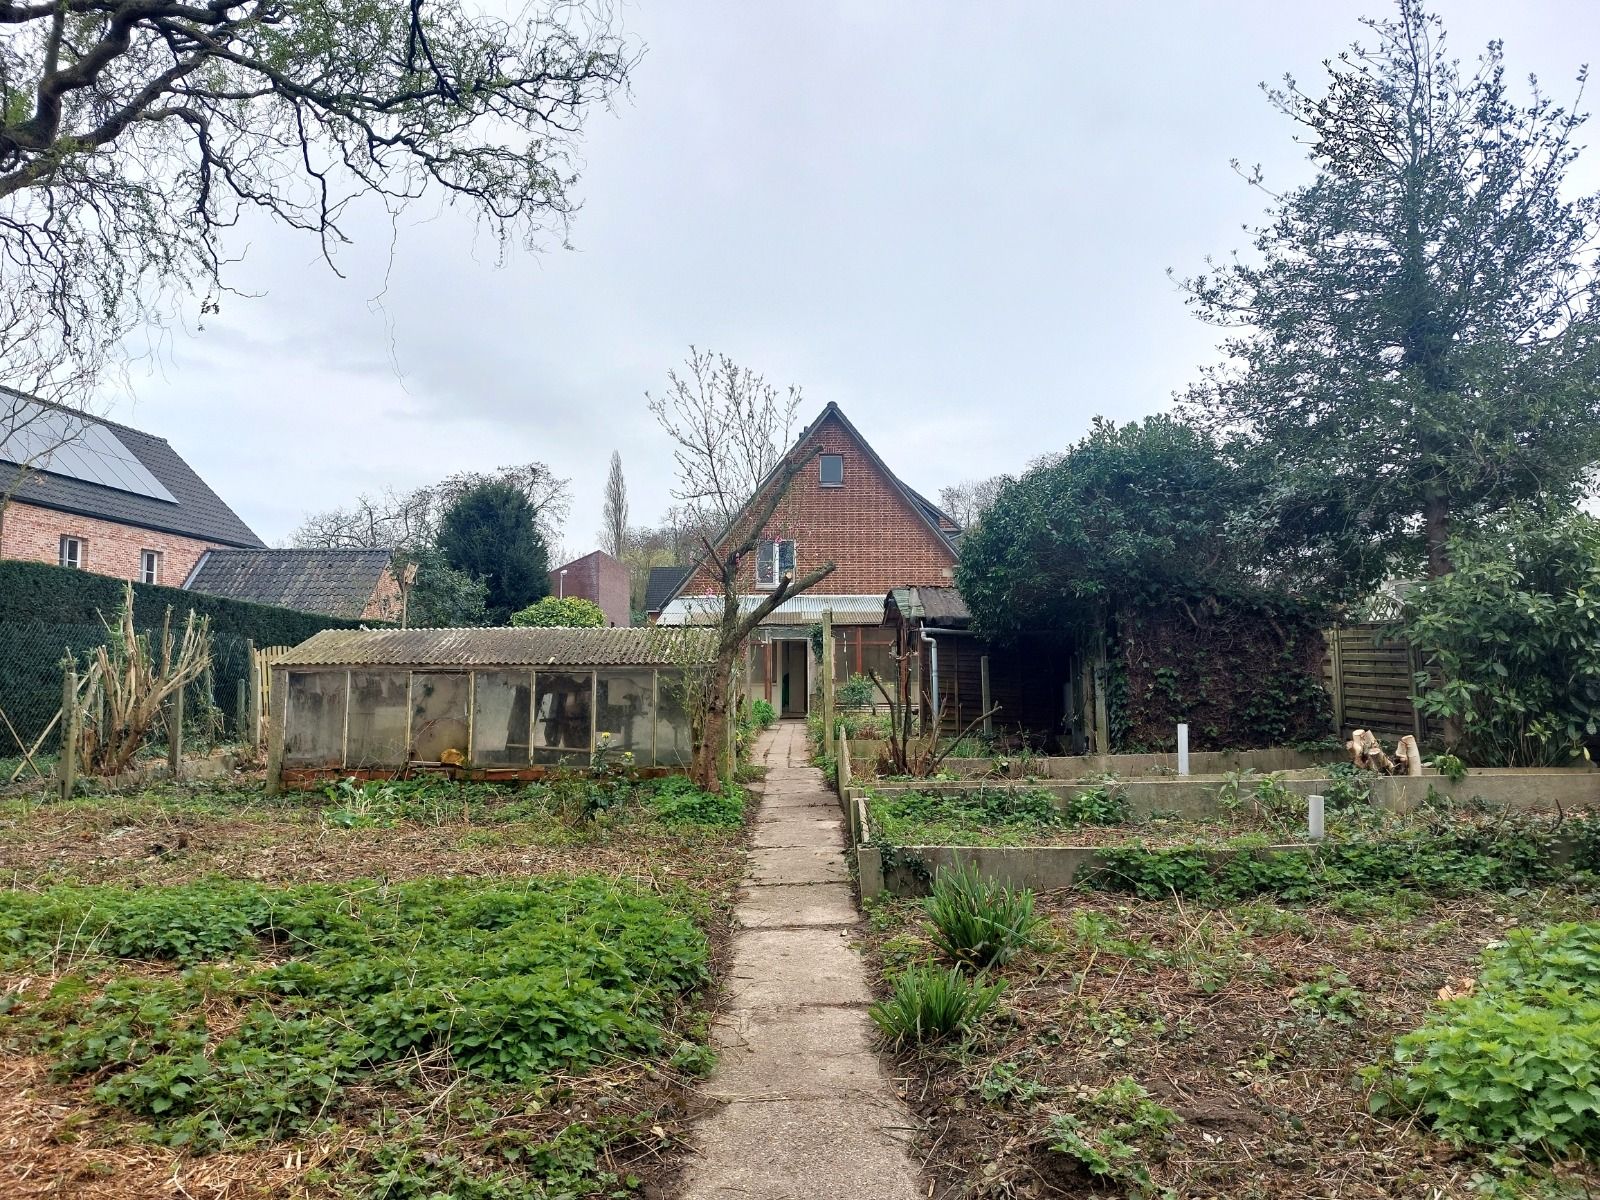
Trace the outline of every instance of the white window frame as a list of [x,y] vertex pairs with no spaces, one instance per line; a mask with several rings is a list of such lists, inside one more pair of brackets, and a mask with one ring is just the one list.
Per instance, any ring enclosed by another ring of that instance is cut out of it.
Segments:
[[[73,535],[62,535],[59,542],[58,565],[67,569],[84,569],[86,557],[86,543],[83,538]],[[73,552],[69,557],[69,546]]]
[[794,571],[797,558],[796,543],[791,539],[768,539],[760,542],[757,548],[755,576],[755,586],[764,590],[775,590],[785,569],[785,559],[787,559],[787,570]]
[[[821,454],[818,459],[819,465],[819,486],[825,488],[842,488],[844,484],[844,456],[840,454]],[[836,460],[839,466],[839,477],[837,481],[830,481],[824,477],[823,464],[829,460]]]
[[163,555],[161,551],[146,548],[140,551],[140,579],[143,584],[160,584]]

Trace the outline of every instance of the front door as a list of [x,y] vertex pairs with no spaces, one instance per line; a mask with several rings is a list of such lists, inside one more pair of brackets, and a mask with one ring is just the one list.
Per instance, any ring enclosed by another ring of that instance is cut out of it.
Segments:
[[804,640],[787,640],[777,643],[778,659],[781,676],[781,699],[780,714],[785,717],[803,717],[807,715],[808,695],[807,676],[809,652],[808,643]]

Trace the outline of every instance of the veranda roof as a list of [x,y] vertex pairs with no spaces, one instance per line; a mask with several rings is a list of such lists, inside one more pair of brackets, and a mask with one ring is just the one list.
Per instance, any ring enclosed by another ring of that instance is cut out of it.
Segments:
[[[883,621],[885,597],[881,595],[825,594],[806,593],[786,600],[762,621],[763,625],[808,625],[820,622],[825,611],[831,610],[834,625],[879,625]],[[711,625],[720,618],[723,601],[720,596],[679,596],[669,602],[658,617],[658,626]],[[740,612],[749,613],[765,598],[758,595],[739,596]]]

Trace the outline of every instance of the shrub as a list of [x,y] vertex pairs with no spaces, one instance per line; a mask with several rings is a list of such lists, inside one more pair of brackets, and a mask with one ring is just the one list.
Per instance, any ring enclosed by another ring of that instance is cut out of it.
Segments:
[[957,967],[946,971],[933,968],[913,967],[896,976],[890,998],[871,1007],[870,1016],[888,1040],[897,1047],[908,1044],[935,1042],[965,1031],[993,1009],[1005,987],[1005,980],[988,983],[970,978]]
[[751,709],[751,714],[755,723],[759,728],[764,730],[771,727],[776,722],[776,712],[772,704],[764,699],[757,699],[752,702]]
[[533,604],[510,614],[510,625],[524,627],[602,627],[607,623],[603,611],[594,601],[580,597],[559,597],[546,596]]
[[1569,762],[1600,729],[1600,612],[1590,599],[1600,581],[1600,520],[1575,512],[1559,521],[1532,515],[1515,516],[1479,535],[1453,539],[1449,548],[1454,570],[1415,589],[1408,598],[1406,635],[1437,670],[1418,674],[1419,707],[1432,716],[1459,721],[1472,761],[1485,765],[1533,766]]
[[1565,923],[1539,930],[1511,929],[1503,946],[1487,951],[1480,988],[1436,1007],[1420,1029],[1398,1040],[1386,1089],[1374,1095],[1376,1107],[1388,1103],[1426,1115],[1442,1135],[1456,1144],[1510,1145],[1556,1157],[1573,1151],[1592,1156],[1600,1151],[1600,923]]
[[982,877],[975,867],[964,866],[956,870],[940,871],[924,904],[933,943],[943,954],[957,962],[977,968],[1002,965],[1031,944],[1040,921],[1034,912],[1034,893],[1028,888],[1014,890]]
[[875,689],[869,678],[860,674],[855,674],[836,688],[836,699],[839,706],[844,709],[859,709],[869,707],[873,702]]

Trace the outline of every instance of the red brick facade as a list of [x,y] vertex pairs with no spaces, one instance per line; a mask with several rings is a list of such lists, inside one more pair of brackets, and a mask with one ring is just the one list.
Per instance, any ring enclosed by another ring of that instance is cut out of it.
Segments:
[[[796,578],[831,559],[837,568],[813,589],[819,593],[842,595],[885,595],[891,588],[905,586],[950,586],[956,557],[949,543],[938,534],[831,406],[806,441],[820,444],[824,455],[840,455],[843,460],[843,486],[823,486],[819,460],[814,457],[797,477],[766,531],[770,537],[794,540]],[[677,593],[684,596],[713,594],[721,590],[707,569],[701,565]],[[754,564],[750,564],[748,581],[742,590],[753,593],[763,590],[754,586]]]
[[0,516],[0,557],[59,564],[62,536],[73,536],[83,541],[83,570],[141,583],[141,552],[149,549],[161,554],[157,584],[180,588],[203,552],[221,544],[120,524],[12,501]]
[[610,554],[598,550],[549,572],[550,595],[585,598],[595,603],[603,610],[607,625],[627,628],[631,623],[631,579],[627,567]]
[[373,593],[361,615],[360,619],[399,623],[403,614],[401,589],[391,567],[385,568]]

